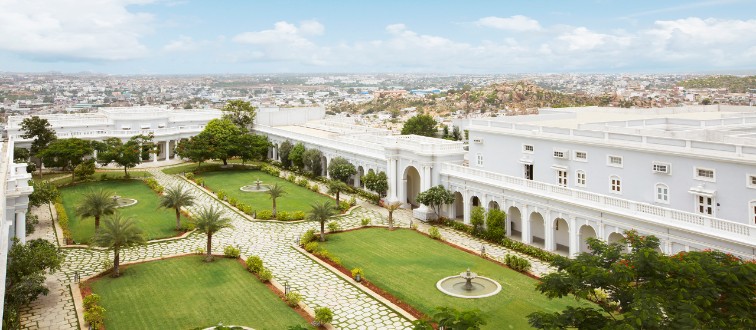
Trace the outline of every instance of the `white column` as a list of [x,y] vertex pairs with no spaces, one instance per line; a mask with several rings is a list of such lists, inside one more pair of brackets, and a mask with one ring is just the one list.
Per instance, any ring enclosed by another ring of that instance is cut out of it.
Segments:
[[387,162],[387,174],[389,186],[388,193],[387,197],[389,201],[398,201],[398,191],[397,182],[398,181],[397,174],[397,163],[396,165],[397,160],[392,157],[388,157]]
[[465,191],[463,195],[463,222],[468,225],[471,223],[471,216],[472,202],[470,196],[471,195],[469,191]]
[[[152,160],[153,162],[157,162],[158,160],[158,152],[155,152],[151,154],[152,156]],[[156,146],[157,145],[161,142],[156,142]]]
[[164,150],[165,160],[168,161],[169,159],[169,144],[170,140],[166,140],[165,142],[164,140],[164,146],[165,144]]
[[25,212],[15,212],[15,237],[18,238],[20,243],[25,244],[26,242],[26,216]]
[[579,233],[576,222],[576,220],[574,217],[570,217],[567,219],[569,227],[569,257],[572,258],[578,254],[580,250],[579,248],[580,242],[578,235]]
[[530,220],[530,214],[532,209],[529,205],[524,205],[521,212],[522,222],[522,242],[528,244],[532,243],[531,227]]
[[545,231],[544,236],[544,246],[546,251],[554,251],[556,246],[555,245],[555,226],[554,222],[555,222],[552,218],[550,211],[546,211],[544,215],[544,220],[545,222],[544,227]]
[[423,167],[422,191],[429,190],[432,186],[431,178],[431,174],[432,166],[428,165],[424,166]]

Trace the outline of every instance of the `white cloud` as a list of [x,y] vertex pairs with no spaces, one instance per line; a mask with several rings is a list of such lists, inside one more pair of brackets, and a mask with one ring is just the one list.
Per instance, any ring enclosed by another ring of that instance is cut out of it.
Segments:
[[236,35],[231,39],[236,43],[249,45],[255,48],[232,56],[235,61],[263,60],[268,61],[299,61],[303,63],[318,65],[324,64],[329,52],[328,48],[318,46],[307,38],[314,36],[322,35],[325,30],[324,26],[316,21],[304,21],[297,25],[284,21],[274,23],[273,29],[245,32]]
[[538,21],[529,17],[520,15],[516,15],[506,18],[492,16],[481,18],[474,23],[479,26],[493,28],[503,30],[508,30],[520,32],[529,31],[538,31],[542,29]]
[[111,1],[85,0],[58,0],[54,1],[36,0],[0,0],[0,49],[43,60],[121,60],[144,57],[148,52],[147,47],[140,42],[140,38],[145,34],[150,32],[150,26],[153,18],[151,14],[131,12],[127,9],[127,5],[148,3],[152,0],[115,0]]
[[192,38],[187,36],[181,35],[176,39],[171,41],[163,46],[163,51],[170,52],[180,52],[193,51],[198,49],[207,42],[196,41]]

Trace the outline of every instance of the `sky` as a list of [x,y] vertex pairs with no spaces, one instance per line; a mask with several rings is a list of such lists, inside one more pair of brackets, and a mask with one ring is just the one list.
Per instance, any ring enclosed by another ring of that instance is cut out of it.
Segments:
[[0,0],[0,72],[92,72],[116,74],[236,74],[274,73],[449,73],[495,74],[516,73],[679,73],[756,72],[756,0],[653,1],[604,0],[584,1],[444,1],[391,1],[251,1],[222,0],[208,1],[172,0]]

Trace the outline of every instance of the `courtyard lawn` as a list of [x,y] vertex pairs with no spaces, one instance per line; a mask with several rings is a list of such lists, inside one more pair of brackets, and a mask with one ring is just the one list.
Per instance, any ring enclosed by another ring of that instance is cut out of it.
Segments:
[[101,304],[105,309],[105,328],[110,329],[191,329],[209,327],[221,322],[225,325],[243,325],[258,329],[283,329],[295,325],[305,325],[306,321],[235,260],[219,258],[210,263],[203,262],[200,256],[187,256],[127,266],[121,277],[114,279],[106,276],[91,282],[92,292],[101,295]]
[[[340,258],[346,269],[362,268],[369,281],[427,315],[432,316],[437,306],[450,306],[459,310],[480,309],[486,322],[485,329],[515,329],[530,328],[526,316],[535,311],[557,312],[568,305],[581,305],[570,298],[551,300],[535,290],[536,280],[484,259],[459,250],[410,230],[399,230],[390,232],[382,228],[373,228],[340,233],[328,236],[328,241],[321,246]],[[491,297],[476,299],[455,298],[444,294],[436,288],[436,282],[445,277],[457,275],[469,268],[480,275],[496,280],[503,286],[501,292]]]
[[[70,220],[69,225],[73,239],[77,243],[87,243],[94,233],[94,218],[89,217],[82,220],[75,214],[75,209],[82,198],[82,195],[91,189],[103,189],[123,197],[137,199],[138,203],[134,205],[117,209],[123,215],[133,217],[138,227],[142,229],[148,240],[175,236],[175,211],[171,209],[165,209],[159,208],[159,196],[153,191],[141,180],[110,180],[84,183],[66,187],[60,189],[63,205]],[[182,217],[182,223],[188,220]]]
[[285,189],[286,193],[284,196],[277,199],[277,210],[290,212],[297,211],[309,211],[311,204],[331,200],[335,206],[335,200],[322,194],[316,193],[280,178],[272,176],[261,171],[251,170],[226,170],[224,171],[208,172],[197,175],[198,178],[204,178],[206,186],[215,192],[222,190],[232,197],[243,203],[251,206],[255,210],[272,210],[272,202],[269,198],[269,194],[262,192],[244,192],[239,189],[243,186],[252,185],[259,178],[263,185],[271,185],[277,184]]

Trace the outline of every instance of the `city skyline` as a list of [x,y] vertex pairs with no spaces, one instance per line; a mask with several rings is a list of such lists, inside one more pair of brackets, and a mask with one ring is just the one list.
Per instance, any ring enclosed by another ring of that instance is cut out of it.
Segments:
[[600,73],[634,72],[655,73],[680,72],[690,73],[753,72],[756,67],[756,20],[747,13],[756,11],[756,4],[743,1],[669,1],[662,6],[650,1],[627,3],[612,1],[505,3],[482,1],[472,3],[436,2],[432,4],[387,2],[353,5],[347,2],[312,3],[303,1],[268,2],[224,2],[223,6],[208,2],[183,1],[123,0],[119,1],[1,1],[0,9],[0,71],[13,72],[95,72],[117,74],[334,73],[470,73],[474,74],[521,73]]

